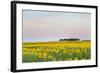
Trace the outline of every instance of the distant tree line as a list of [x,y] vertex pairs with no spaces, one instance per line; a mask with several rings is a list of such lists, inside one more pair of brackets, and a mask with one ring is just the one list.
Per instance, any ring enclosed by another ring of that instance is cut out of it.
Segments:
[[67,39],[59,39],[59,41],[80,41],[80,39],[76,38],[71,38]]

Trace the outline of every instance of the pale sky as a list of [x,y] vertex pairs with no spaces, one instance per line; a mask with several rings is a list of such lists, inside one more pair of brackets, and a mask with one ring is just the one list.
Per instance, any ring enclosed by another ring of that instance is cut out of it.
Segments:
[[91,38],[91,14],[89,13],[83,13],[67,12],[62,12],[46,11],[37,11],[27,10],[23,10],[23,41],[25,42],[29,42],[44,41],[55,41],[60,39],[69,38],[80,38],[82,40],[90,40]]

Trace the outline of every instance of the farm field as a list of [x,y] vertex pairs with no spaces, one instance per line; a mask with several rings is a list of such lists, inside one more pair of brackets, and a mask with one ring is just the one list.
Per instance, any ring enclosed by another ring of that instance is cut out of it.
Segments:
[[69,61],[76,60],[86,60],[91,59],[91,42],[89,41],[67,41],[69,42],[65,41],[56,41],[58,42],[53,41],[51,42],[23,42],[22,45],[22,62],[24,63],[37,62],[41,62],[56,61],[67,61],[71,60]]

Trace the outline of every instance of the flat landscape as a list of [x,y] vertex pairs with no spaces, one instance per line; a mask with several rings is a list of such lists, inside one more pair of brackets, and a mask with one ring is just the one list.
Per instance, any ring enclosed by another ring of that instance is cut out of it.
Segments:
[[23,42],[22,47],[22,62],[24,63],[37,62],[41,62],[56,61],[66,61],[81,60],[86,60],[91,59],[91,42],[89,41],[50,41],[46,42]]

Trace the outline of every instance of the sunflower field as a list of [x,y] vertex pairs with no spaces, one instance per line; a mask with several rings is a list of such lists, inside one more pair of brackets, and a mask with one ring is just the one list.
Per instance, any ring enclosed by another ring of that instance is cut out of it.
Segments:
[[59,41],[57,42],[23,42],[22,45],[22,62],[24,63],[37,62],[41,62],[56,61],[65,61],[72,60],[70,61],[75,60],[86,60],[91,59],[91,42],[89,41],[67,41],[69,42],[65,41]]

